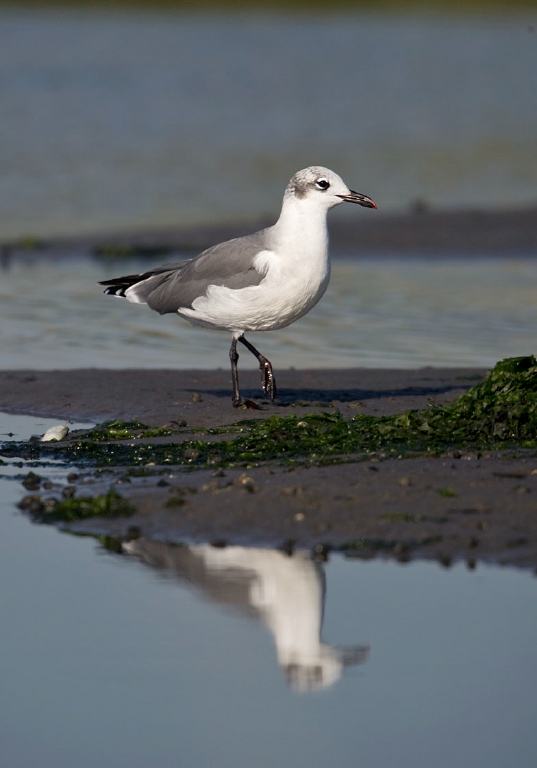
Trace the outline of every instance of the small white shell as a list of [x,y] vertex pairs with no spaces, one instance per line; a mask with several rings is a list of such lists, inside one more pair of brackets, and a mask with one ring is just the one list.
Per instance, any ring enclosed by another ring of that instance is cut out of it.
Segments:
[[57,426],[50,427],[45,433],[41,439],[42,442],[51,441],[61,441],[67,436],[69,432],[69,428],[64,425],[55,425]]

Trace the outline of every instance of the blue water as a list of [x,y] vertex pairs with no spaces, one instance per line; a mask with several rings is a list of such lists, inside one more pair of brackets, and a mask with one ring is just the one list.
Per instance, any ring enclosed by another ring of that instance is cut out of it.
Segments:
[[[106,551],[93,539],[71,536],[29,522],[14,506],[23,489],[12,477],[28,470],[10,464],[0,467],[0,675],[0,734],[4,764],[10,768],[54,764],[57,768],[168,765],[210,767],[337,764],[342,765],[420,767],[477,766],[530,768],[535,763],[537,704],[537,621],[535,576],[528,572],[480,566],[472,572],[462,564],[448,570],[436,564],[351,561],[335,556],[322,565],[299,551],[291,557],[279,552],[241,548],[170,547],[137,541],[122,555]],[[46,421],[17,417],[18,435],[41,434],[48,425]],[[0,415],[0,432],[13,431],[13,424]],[[48,474],[61,475],[64,470],[51,468]]]
[[[491,366],[504,357],[534,354],[537,329],[537,273],[531,259],[433,259],[388,259],[352,261],[335,259],[328,291],[311,313],[289,328],[250,337],[277,368],[356,367]],[[137,367],[227,369],[229,334],[190,328],[187,323],[171,315],[162,317],[144,307],[104,295],[97,281],[122,274],[144,271],[153,262],[124,260],[109,264],[88,259],[60,260],[22,257],[0,275],[0,320],[2,340],[2,365],[6,368],[54,369],[83,367],[108,368]],[[255,367],[253,356],[241,356],[241,367]]]
[[0,11],[0,91],[3,99],[0,126],[0,238],[67,232],[97,231],[112,227],[141,228],[150,225],[249,218],[277,212],[285,183],[298,168],[318,164],[335,168],[353,188],[372,196],[382,210],[403,209],[418,198],[436,207],[478,205],[513,206],[535,202],[536,183],[537,59],[535,11],[522,11],[503,16],[335,15],[197,14],[11,10]]
[[[0,10],[0,90],[3,108],[0,123],[0,242],[11,237],[191,223],[277,215],[284,186],[294,170],[313,163],[331,166],[353,187],[373,196],[381,210],[406,209],[417,198],[435,207],[512,206],[535,203],[537,98],[537,16],[528,11],[505,16],[252,14],[215,15],[162,12],[21,11],[14,8]],[[315,310],[294,327],[253,339],[277,367],[469,365],[490,366],[504,356],[533,354],[537,323],[535,271],[528,260],[467,260],[462,252],[459,260],[380,260],[335,265],[329,291]],[[186,328],[186,323],[103,297],[95,282],[123,271],[146,269],[147,260],[114,265],[34,259],[18,251],[12,269],[0,272],[0,326],[4,368],[129,367],[227,368],[227,340],[220,334]],[[353,211],[334,211],[330,217],[376,215],[353,206]]]

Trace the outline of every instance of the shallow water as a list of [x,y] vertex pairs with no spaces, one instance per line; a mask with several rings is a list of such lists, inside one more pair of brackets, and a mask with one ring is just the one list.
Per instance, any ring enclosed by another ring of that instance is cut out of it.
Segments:
[[[277,368],[350,367],[491,366],[501,358],[534,353],[537,328],[537,273],[531,259],[452,259],[440,260],[383,258],[374,260],[335,260],[330,287],[314,311],[289,328],[250,336]],[[190,328],[187,323],[172,316],[162,317],[144,307],[103,295],[97,281],[120,273],[127,274],[148,268],[148,260],[107,263],[86,259],[58,261],[23,257],[0,275],[0,322],[3,368],[141,367],[227,369],[229,334]],[[254,357],[243,353],[240,367],[255,367]]]
[[21,235],[37,235],[214,220],[246,220],[278,211],[284,184],[297,169],[314,164],[327,165],[342,174],[350,186],[374,197],[381,209],[404,208],[417,198],[436,206],[494,205],[511,206],[535,202],[536,166],[537,77],[536,12],[512,12],[507,16],[331,15],[229,15],[119,12],[2,10],[0,14],[0,87],[3,100],[0,127],[0,240]]
[[[353,561],[334,556],[326,563],[314,562],[305,551],[289,556],[277,551],[243,548],[181,547],[135,541],[120,554],[104,550],[94,539],[64,535],[52,528],[32,524],[13,507],[22,490],[15,478],[28,470],[11,461],[0,469],[0,598],[2,614],[0,720],[3,761],[12,768],[25,768],[38,762],[60,768],[128,765],[255,766],[329,764],[371,766],[474,766],[531,768],[536,750],[537,622],[535,579],[530,573],[480,566],[473,572],[461,564],[448,570],[435,564]],[[0,432],[17,431],[20,437],[44,432],[50,421],[0,415]],[[57,477],[65,470],[48,468]]]
[[[534,125],[537,119],[537,51],[532,14],[486,17],[359,15],[230,15],[116,12],[16,11],[0,10],[0,84],[3,110],[0,125],[0,241],[12,236],[97,230],[118,225],[137,230],[150,225],[253,218],[278,211],[284,184],[296,168],[316,162],[335,167],[354,186],[376,198],[381,209],[403,208],[418,197],[434,205],[512,205],[534,202],[537,173]],[[336,262],[329,291],[312,313],[292,328],[253,338],[277,368],[346,366],[411,367],[429,365],[493,365],[500,357],[533,353],[536,323],[534,270],[528,260],[465,260],[463,253],[457,260],[371,260]],[[0,274],[1,365],[6,368],[130,367],[227,368],[228,339],[220,334],[188,329],[183,322],[103,297],[95,282],[120,272],[147,268],[147,262],[109,264],[82,260],[59,264],[20,255],[20,262]],[[254,366],[254,360],[243,354],[240,366]]]

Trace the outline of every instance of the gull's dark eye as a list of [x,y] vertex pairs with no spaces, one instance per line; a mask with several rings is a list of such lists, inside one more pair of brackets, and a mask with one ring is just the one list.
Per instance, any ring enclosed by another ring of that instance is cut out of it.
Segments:
[[316,184],[317,188],[324,191],[328,189],[330,185],[329,181],[325,178],[319,178],[316,182]]

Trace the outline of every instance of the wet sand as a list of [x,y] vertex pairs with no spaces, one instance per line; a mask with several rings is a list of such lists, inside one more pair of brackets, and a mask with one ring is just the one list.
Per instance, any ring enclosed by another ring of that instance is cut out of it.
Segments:
[[[166,467],[163,475],[125,478],[125,468],[99,477],[84,471],[76,482],[78,496],[102,494],[112,487],[135,504],[137,511],[133,517],[111,520],[93,519],[69,525],[69,530],[122,537],[136,536],[172,542],[207,541],[220,545],[231,543],[316,548],[321,555],[333,547],[346,547],[354,557],[434,558],[446,564],[462,559],[471,564],[486,561],[534,568],[537,564],[537,457],[530,451],[484,452],[451,451],[440,457],[387,458],[381,454],[370,456],[341,456],[339,464],[304,468],[268,464],[249,468],[185,471],[184,467]],[[181,424],[180,434],[151,442],[192,439],[192,430],[229,424],[245,419],[338,410],[346,419],[358,413],[385,415],[453,400],[485,375],[483,369],[424,369],[416,370],[339,370],[279,371],[281,398],[273,406],[258,398],[258,377],[255,371],[242,372],[243,394],[258,400],[263,410],[236,410],[231,407],[229,372],[150,370],[5,371],[0,373],[0,410],[56,417],[61,421],[77,420],[138,419],[149,425]]]

